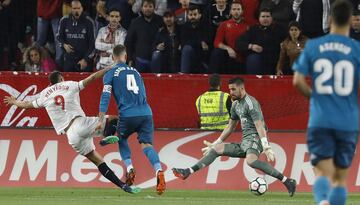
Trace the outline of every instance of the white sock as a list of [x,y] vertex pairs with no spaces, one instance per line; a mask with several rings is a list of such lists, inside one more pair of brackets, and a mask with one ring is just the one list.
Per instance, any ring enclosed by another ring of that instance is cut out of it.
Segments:
[[127,168],[127,172],[129,172],[132,168],[133,170],[133,166],[131,165],[130,164]]
[[191,167],[189,169],[191,174],[195,172],[194,171]]
[[160,171],[162,171],[162,169],[158,169],[157,171],[156,169],[156,177],[158,173]]
[[288,179],[287,178],[285,175],[282,180],[282,182],[284,182]]

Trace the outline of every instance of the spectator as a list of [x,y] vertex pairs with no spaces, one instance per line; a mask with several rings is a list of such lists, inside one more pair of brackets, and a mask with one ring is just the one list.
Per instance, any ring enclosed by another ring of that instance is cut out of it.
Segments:
[[18,43],[24,39],[22,39],[24,31],[23,29],[24,17],[24,4],[23,0],[0,0],[0,27],[1,25],[0,34],[0,56],[2,61],[3,59],[4,48],[7,48],[7,58],[6,62],[10,67],[11,70],[16,70],[18,67],[16,55],[18,52]]
[[266,8],[260,9],[259,20],[259,25],[250,26],[249,30],[242,35],[237,39],[236,44],[237,48],[242,52],[248,54],[246,58],[246,74],[267,75],[274,75],[280,49],[280,44],[286,36],[286,32],[273,22],[270,10]]
[[96,18],[97,30],[105,26],[109,23],[109,18],[108,14],[110,10],[116,10],[120,11],[122,19],[122,26],[126,29],[128,29],[131,21],[136,15],[132,12],[131,7],[132,7],[130,3],[132,3],[132,1],[124,0],[99,0],[96,6],[96,9],[98,14]]
[[219,74],[214,74],[209,77],[209,81],[210,89],[206,92],[199,96],[196,101],[196,107],[199,115],[200,121],[200,128],[204,130],[223,130],[227,126],[229,119],[229,111],[232,103],[229,94],[221,91],[220,89],[221,81]]
[[[25,51],[26,47],[33,44],[33,36],[36,34],[35,29],[36,31],[37,21],[37,0],[22,0],[19,6],[17,7],[23,7],[19,9],[18,10],[19,14],[21,11],[21,19],[18,19],[17,21],[20,27],[19,32],[19,41],[17,45],[18,49],[23,53]],[[20,21],[24,21],[22,22],[20,24]],[[52,40],[53,42],[53,37]]]
[[103,27],[100,29],[95,42],[95,48],[99,51],[98,53],[100,57],[99,61],[96,66],[96,70],[102,69],[108,66],[111,66],[114,62],[112,58],[112,51],[115,46],[120,44],[123,45],[126,37],[127,31],[120,25],[121,15],[119,11],[114,9],[115,10],[110,10],[108,15],[110,20],[109,24],[105,27]]
[[190,3],[190,0],[179,0],[180,4],[181,4],[181,8],[180,8],[175,11],[176,21],[178,25],[182,25],[186,23],[187,21],[187,14]]
[[59,25],[59,21],[61,17],[62,7],[63,0],[51,0],[53,1],[45,0],[38,0],[37,5],[37,16],[38,14],[37,23],[37,39],[36,41],[37,45],[44,47],[48,39],[48,35],[50,26],[51,26],[53,34],[54,40],[55,46],[54,44],[55,50],[55,61],[59,67],[62,67],[63,63],[62,61],[63,57],[63,52],[56,37],[58,30]]
[[303,50],[306,42],[307,41],[307,37],[302,34],[300,25],[297,21],[293,21],[289,23],[288,30],[288,36],[281,44],[281,48],[279,56],[279,58],[276,69],[276,74],[279,75],[288,75],[293,74],[292,67],[292,65]]
[[170,11],[166,11],[164,14],[163,19],[165,26],[161,28],[157,33],[154,44],[153,49],[154,50],[152,55],[151,66],[151,71],[154,73],[171,73],[178,72],[179,68],[179,59],[180,55],[179,48],[180,42],[179,35],[179,31],[178,27],[175,22],[175,18],[174,13]]
[[161,17],[154,13],[155,4],[154,0],[143,0],[142,5],[142,15],[138,17],[132,21],[128,31],[128,35],[126,37],[125,44],[127,48],[128,57],[130,66],[133,66],[134,64],[139,72],[150,72],[150,64],[152,53],[152,46],[154,42],[156,34],[159,28],[163,26],[163,22]]
[[[165,11],[166,11],[167,7],[167,0],[155,0],[155,8],[154,10],[155,14],[162,16],[163,16]],[[129,3],[132,7],[132,12],[136,14],[139,14],[141,12],[141,8],[142,0],[128,0]]]
[[216,30],[219,25],[224,21],[228,20],[230,17],[230,6],[227,2],[227,0],[215,0],[216,3],[211,5],[210,8],[210,19],[212,27]]
[[211,40],[212,42],[215,36],[216,32],[216,31],[221,22],[223,22],[229,19],[230,19],[230,6],[227,2],[227,0],[215,0],[215,4],[210,5],[209,10],[210,11],[209,14],[211,29]]
[[28,47],[25,51],[23,55],[23,62],[25,70],[25,71],[36,72],[51,72],[55,70],[56,66],[53,60],[48,54],[46,50],[43,48],[36,45],[35,45]]
[[300,22],[300,25],[302,29],[303,34],[310,38],[318,37],[323,35],[329,31],[329,18],[330,4],[330,0],[294,0],[293,5],[293,10],[296,16],[296,21]]
[[206,25],[201,23],[201,16],[200,9],[196,6],[190,6],[188,10],[188,16],[187,14],[188,21],[181,27],[181,31],[180,38],[182,51],[181,56],[181,69],[180,69],[182,73],[195,73],[197,72],[204,73],[204,70],[201,70],[202,62],[206,56],[209,49],[208,42],[209,41],[208,28],[206,28]]
[[243,12],[241,3],[238,1],[234,1],[231,5],[231,19],[226,21],[222,22],[218,28],[214,43],[214,48],[211,55],[209,68],[212,73],[233,73],[231,74],[240,73],[245,73],[244,68],[244,60],[242,55],[236,48],[235,43],[237,38],[242,34],[247,31],[248,25],[243,21],[242,14]]
[[294,11],[293,13],[292,6],[292,0],[263,0],[260,5],[260,9],[263,8],[268,8],[271,10],[273,19],[276,23],[283,27],[284,29],[288,27],[290,21],[291,21],[295,19]]
[[355,10],[353,16],[352,15],[352,20],[350,32],[350,37],[355,39],[359,41],[360,41],[360,12],[359,10]]
[[259,1],[261,0],[241,0],[241,2],[243,6],[243,13],[244,21],[250,26],[257,24],[258,24],[258,19]]
[[64,55],[64,68],[63,66],[65,72],[77,72],[81,71],[90,72],[92,71],[92,60],[94,53],[95,44],[94,33],[94,23],[92,19],[84,14],[82,6],[80,0],[72,0],[71,5],[71,14],[62,18],[60,22],[58,37],[61,45],[65,52]]

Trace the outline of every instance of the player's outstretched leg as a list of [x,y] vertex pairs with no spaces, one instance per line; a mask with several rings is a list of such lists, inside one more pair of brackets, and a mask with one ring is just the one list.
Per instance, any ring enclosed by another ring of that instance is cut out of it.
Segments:
[[133,189],[125,183],[121,181],[107,165],[102,159],[102,158],[99,153],[98,153],[94,150],[89,153],[85,155],[88,159],[94,163],[98,168],[98,169],[103,176],[126,192],[131,194],[140,192],[140,190],[138,189]]
[[129,186],[133,185],[135,180],[136,174],[136,172],[132,164],[131,156],[131,152],[130,148],[128,144],[128,140],[125,138],[121,138],[118,143],[119,147],[119,151],[122,159],[125,165],[127,170],[126,177],[126,182]]
[[248,153],[246,157],[246,161],[249,166],[255,169],[261,170],[262,171],[267,174],[274,177],[283,182],[289,193],[289,195],[291,198],[294,194],[296,190],[296,184],[297,186],[296,180],[285,177],[285,176],[269,164],[266,162],[265,162],[258,160],[258,156],[256,154],[252,153]]
[[224,149],[220,147],[221,148],[214,147],[216,148],[210,150],[208,154],[203,157],[193,166],[189,168],[184,169],[178,168],[174,168],[172,169],[173,173],[175,176],[184,180],[190,176],[193,173],[205,167],[210,165],[218,156],[220,156],[216,150],[215,149]]

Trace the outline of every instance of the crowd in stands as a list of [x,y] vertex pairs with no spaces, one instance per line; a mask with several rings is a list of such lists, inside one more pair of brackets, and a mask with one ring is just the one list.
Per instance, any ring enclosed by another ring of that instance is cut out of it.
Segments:
[[[283,75],[292,74],[291,66],[302,51],[307,40],[321,36],[329,32],[329,15],[331,0],[0,0],[0,70],[22,70],[34,72],[50,72],[54,70],[69,72],[91,72],[113,65],[112,48],[120,43],[127,47],[128,64],[135,67],[141,72],[166,73],[209,73],[232,74],[260,74]],[[360,0],[349,0],[355,5],[350,36],[360,41]]]

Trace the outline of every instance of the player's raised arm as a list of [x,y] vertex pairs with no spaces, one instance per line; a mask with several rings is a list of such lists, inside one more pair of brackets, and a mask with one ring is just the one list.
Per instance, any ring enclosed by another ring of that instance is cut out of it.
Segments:
[[306,81],[306,80],[305,76],[301,73],[299,72],[295,72],[293,79],[293,84],[301,93],[303,95],[308,98],[311,96],[312,90],[311,88]]
[[113,67],[108,66],[110,67],[107,67],[94,73],[93,73],[89,76],[83,80],[83,86],[85,87],[91,83],[95,80],[99,78],[102,78],[106,72],[112,68]]
[[26,109],[31,108],[35,108],[32,103],[33,102],[26,101],[16,100],[16,98],[12,96],[5,96],[4,100],[2,101],[7,105],[14,105],[20,108]]

